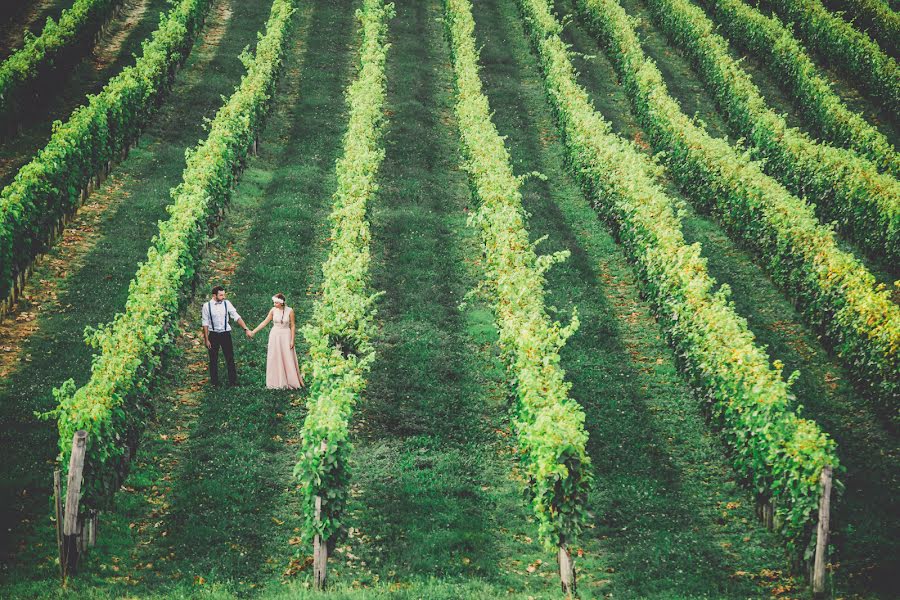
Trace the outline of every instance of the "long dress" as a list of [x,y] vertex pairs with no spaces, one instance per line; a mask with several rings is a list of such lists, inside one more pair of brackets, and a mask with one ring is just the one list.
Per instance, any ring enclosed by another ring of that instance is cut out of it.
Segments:
[[284,309],[272,308],[272,327],[269,334],[266,371],[266,387],[272,389],[295,389],[301,387],[298,359],[295,349],[291,348],[292,339],[290,323],[292,309],[286,306]]

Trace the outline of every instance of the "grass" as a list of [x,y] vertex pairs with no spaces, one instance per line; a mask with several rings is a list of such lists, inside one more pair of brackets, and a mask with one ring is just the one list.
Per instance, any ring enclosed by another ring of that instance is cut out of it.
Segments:
[[[63,272],[52,282],[58,290],[58,302],[47,302],[36,288],[36,302],[50,304],[41,308],[37,331],[24,342],[21,364],[0,383],[0,424],[11,432],[9,460],[0,468],[3,529],[11,529],[24,518],[30,520],[47,509],[46,499],[51,489],[52,462],[57,452],[55,424],[36,421],[32,412],[46,410],[53,406],[52,388],[72,376],[79,386],[87,380],[93,351],[82,342],[84,326],[109,321],[123,305],[138,261],[144,259],[152,236],[157,232],[157,221],[166,217],[165,206],[170,202],[169,189],[177,183],[184,167],[184,150],[203,135],[203,117],[211,117],[221,103],[220,95],[230,93],[244,69],[237,57],[244,46],[255,41],[255,34],[268,14],[268,6],[235,2],[219,6],[231,6],[235,13],[232,18],[221,19],[226,13],[213,9],[203,36],[216,38],[216,45],[204,46],[201,39],[182,72],[169,99],[129,156],[97,193],[118,195],[115,209],[104,214],[97,227],[97,241],[70,271]],[[4,557],[22,539],[18,532],[4,537],[0,555]],[[54,278],[52,272],[39,270],[31,279],[35,283]],[[39,309],[27,303],[20,308],[31,311]]]
[[522,579],[526,565],[543,555],[532,539],[536,537],[512,475],[514,464],[507,445],[507,389],[502,384],[503,372],[492,350],[496,335],[490,313],[477,301],[461,312],[458,305],[481,277],[475,262],[481,253],[476,232],[465,225],[471,200],[465,174],[459,166],[457,130],[452,110],[452,69],[442,24],[440,2],[399,2],[389,34],[386,154],[380,173],[380,192],[371,206],[373,289],[387,291],[378,306],[381,334],[366,396],[357,411],[351,501],[347,523],[354,531],[338,551],[340,582],[415,584],[432,576],[451,583],[473,578],[502,586],[546,590],[548,573],[535,574],[533,583]]

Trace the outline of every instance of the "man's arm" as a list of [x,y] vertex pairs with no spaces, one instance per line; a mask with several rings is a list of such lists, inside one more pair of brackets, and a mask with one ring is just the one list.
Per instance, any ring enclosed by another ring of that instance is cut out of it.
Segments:
[[236,310],[232,304],[228,302],[227,309],[233,321],[235,321],[245,332],[250,337],[250,330]]
[[243,320],[239,317],[236,321],[239,326],[243,329],[248,336],[252,335],[251,334],[249,327],[247,327]]
[[208,337],[210,322],[210,316],[207,311],[208,304],[204,304],[201,310],[202,328],[205,345],[209,349],[211,348],[211,344]]

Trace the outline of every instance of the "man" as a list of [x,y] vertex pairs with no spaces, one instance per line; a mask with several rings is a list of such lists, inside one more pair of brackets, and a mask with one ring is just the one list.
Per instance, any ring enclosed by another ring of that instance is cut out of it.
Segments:
[[211,293],[211,300],[204,304],[201,311],[204,340],[209,352],[209,368],[211,385],[218,387],[218,354],[220,347],[223,351],[227,365],[229,386],[234,386],[238,383],[234,358],[229,317],[243,329],[249,338],[250,331],[231,303],[226,300],[224,288],[220,286],[214,286]]

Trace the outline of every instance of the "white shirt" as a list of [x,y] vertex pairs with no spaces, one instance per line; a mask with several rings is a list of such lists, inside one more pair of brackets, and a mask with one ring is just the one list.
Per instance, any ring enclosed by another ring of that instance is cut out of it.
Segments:
[[203,326],[214,332],[228,332],[232,329],[228,321],[228,315],[234,322],[241,318],[231,303],[226,300],[220,302],[215,300],[211,300],[203,304],[201,312]]

